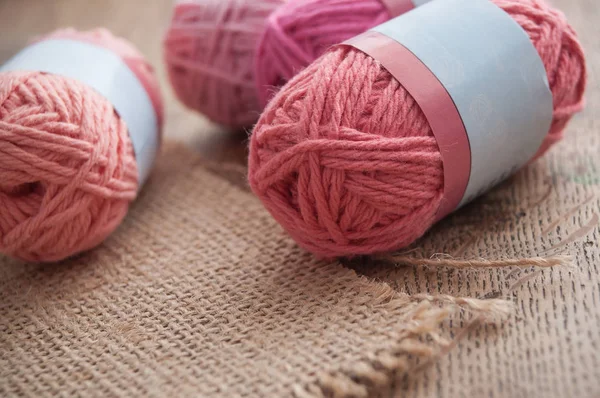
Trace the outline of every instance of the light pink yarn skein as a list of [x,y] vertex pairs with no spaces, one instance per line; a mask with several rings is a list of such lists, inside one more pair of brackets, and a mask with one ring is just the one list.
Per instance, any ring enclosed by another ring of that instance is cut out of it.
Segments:
[[[0,72],[0,252],[24,260],[40,262],[58,261],[92,248],[99,244],[120,225],[138,191],[138,168],[127,126],[107,99],[90,87],[74,79],[53,74],[34,71]],[[72,39],[108,49],[119,55],[136,75],[148,93],[160,123],[162,119],[162,102],[157,80],[151,68],[140,53],[129,43],[114,36],[104,29],[81,33],[68,29],[55,32],[41,39]]]
[[171,24],[164,39],[164,56],[170,80],[174,91],[183,104],[206,115],[210,120],[232,128],[240,128],[252,125],[258,119],[261,109],[257,96],[253,70],[256,47],[268,16],[282,4],[285,0],[188,0],[176,4]]
[[[249,163],[249,181],[253,190],[274,217],[302,247],[322,257],[350,256],[383,252],[403,248],[422,236],[435,222],[437,212],[444,197],[444,167],[437,140],[428,121],[419,105],[403,86],[376,60],[355,48],[339,47],[330,50],[287,83],[272,100],[261,117],[251,137]],[[571,117],[583,108],[587,75],[584,53],[575,32],[562,13],[541,0],[491,0],[513,18],[526,32],[544,64],[553,98],[554,110],[552,124],[537,154],[541,155],[561,138]],[[515,59],[508,59],[504,62],[520,62]]]

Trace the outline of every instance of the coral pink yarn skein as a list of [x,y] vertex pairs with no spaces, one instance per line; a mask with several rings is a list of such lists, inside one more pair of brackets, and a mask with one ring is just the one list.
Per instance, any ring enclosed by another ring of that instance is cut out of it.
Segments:
[[[301,246],[320,256],[326,257],[358,255],[389,251],[405,247],[424,234],[432,225],[444,193],[444,169],[436,140],[422,110],[406,90],[375,60],[355,48],[333,48],[287,84],[268,105],[251,136],[249,166],[249,179],[252,188],[270,212]],[[492,0],[526,31],[543,61],[553,96],[554,109],[552,126],[538,154],[542,154],[561,137],[567,123],[574,113],[582,109],[586,77],[584,54],[574,31],[561,13],[540,0]]]
[[176,4],[171,24],[166,34],[164,42],[164,56],[171,84],[178,98],[188,107],[204,114],[213,121],[234,128],[246,127],[256,122],[261,110],[257,96],[253,70],[256,47],[268,16],[278,7],[283,4],[284,0],[188,0]]
[[254,71],[257,91],[263,108],[277,89],[320,56],[333,45],[340,43],[357,35],[392,18],[390,11],[381,0],[303,0],[299,1],[290,1],[280,7],[269,16],[265,29],[258,46]]
[[[116,113],[111,103],[93,89],[73,79],[40,72],[0,72],[0,253],[30,261],[57,261],[94,247],[100,243],[121,223],[138,191],[138,169],[127,127]],[[114,37],[106,30],[83,32],[63,29],[46,37],[72,39],[93,43],[111,50],[118,54],[136,74],[149,93],[159,120],[162,118],[162,104],[157,81],[151,69],[140,53],[125,41]]]

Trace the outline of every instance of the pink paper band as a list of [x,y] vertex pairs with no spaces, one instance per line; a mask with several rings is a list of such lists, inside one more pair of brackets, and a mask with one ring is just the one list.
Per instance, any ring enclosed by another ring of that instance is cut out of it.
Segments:
[[411,52],[405,47],[389,37],[375,31],[368,31],[342,44],[354,47],[367,54],[381,63],[383,67],[391,73],[413,97],[424,113],[431,127],[438,144],[443,161],[444,175],[444,196],[437,215],[438,221],[456,209],[463,198],[469,179],[471,167],[471,157],[468,137],[461,117],[450,95],[434,74]]
[[380,0],[386,7],[390,12],[392,18],[396,17],[405,13],[415,8],[415,6],[412,0]]

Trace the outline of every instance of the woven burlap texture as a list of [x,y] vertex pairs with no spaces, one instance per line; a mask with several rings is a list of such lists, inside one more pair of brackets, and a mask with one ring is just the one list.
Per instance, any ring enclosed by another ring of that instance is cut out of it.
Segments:
[[319,261],[300,249],[288,238],[251,194],[216,175],[194,153],[180,146],[167,145],[150,183],[132,209],[124,225],[102,247],[64,263],[45,265],[27,265],[8,259],[0,260],[1,279],[0,300],[0,394],[44,395],[235,396],[285,396],[294,393],[300,396],[365,396],[380,393],[397,378],[436,358],[450,343],[439,336],[439,324],[460,307],[506,314],[505,302],[494,300],[474,304],[449,297],[412,297],[396,292],[384,283],[370,282],[339,263]]

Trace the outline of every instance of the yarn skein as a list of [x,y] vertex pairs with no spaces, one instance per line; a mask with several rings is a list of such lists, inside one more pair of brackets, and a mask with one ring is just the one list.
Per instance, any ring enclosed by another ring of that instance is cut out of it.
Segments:
[[267,18],[285,0],[188,0],[175,5],[171,24],[164,39],[164,57],[170,81],[175,93],[183,104],[206,115],[210,120],[232,128],[242,128],[253,124],[258,118],[261,110],[256,91],[253,71],[254,59],[257,43],[262,32]]
[[[253,190],[276,219],[301,246],[321,257],[351,256],[390,251],[406,247],[420,237],[432,226],[444,192],[444,170],[438,146],[428,122],[419,106],[405,89],[375,60],[352,47],[338,47],[332,49],[294,78],[274,97],[261,117],[251,137],[249,164],[249,181]],[[540,0],[492,0],[525,30],[543,61],[553,96],[553,119],[551,127],[536,157],[544,153],[561,138],[566,125],[574,113],[582,109],[586,77],[585,58],[575,32],[561,13]]]
[[333,45],[340,43],[357,35],[394,17],[387,6],[380,0],[304,0],[300,1],[290,1],[280,7],[269,16],[263,33],[258,44],[257,54],[255,58],[254,73],[260,103],[263,108],[278,89],[300,71],[309,65]]
[[213,121],[232,128],[241,128],[254,124],[273,93],[293,76],[312,62],[330,47],[388,20],[393,16],[382,0],[211,0],[187,0],[175,5],[172,21],[164,39],[164,57],[172,87],[180,101],[189,108],[204,114]]
[[[127,127],[116,113],[111,103],[93,89],[73,79],[41,72],[0,72],[0,252],[26,261],[45,262],[58,261],[97,246],[121,223],[138,191],[138,169]],[[138,77],[148,92],[160,122],[162,118],[162,104],[157,81],[150,66],[132,45],[102,29],[86,32],[79,32],[69,29],[55,32],[41,39],[71,39],[92,43],[117,53]]]

